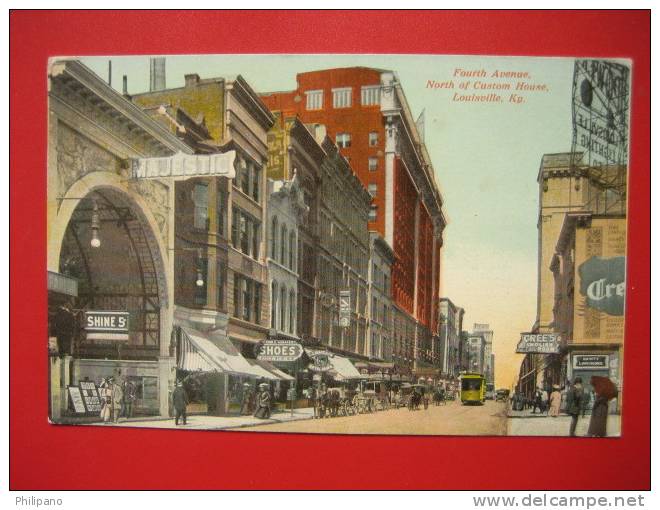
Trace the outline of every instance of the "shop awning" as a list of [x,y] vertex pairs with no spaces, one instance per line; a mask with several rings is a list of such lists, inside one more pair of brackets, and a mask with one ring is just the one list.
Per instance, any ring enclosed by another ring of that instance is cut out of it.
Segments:
[[177,368],[189,371],[222,372],[258,378],[277,379],[274,375],[259,366],[250,364],[240,353],[227,338],[216,335],[212,339],[205,333],[186,327],[180,327],[181,333],[177,359]]
[[307,349],[305,350],[311,355],[322,353],[326,355],[331,366],[330,373],[335,379],[339,381],[355,379],[362,379],[363,377],[349,359],[339,355],[330,352]]
[[275,375],[277,379],[291,381],[295,379],[295,378],[277,368],[271,363],[267,361],[254,359],[256,360],[248,360],[249,362],[253,362],[262,368],[271,373]]

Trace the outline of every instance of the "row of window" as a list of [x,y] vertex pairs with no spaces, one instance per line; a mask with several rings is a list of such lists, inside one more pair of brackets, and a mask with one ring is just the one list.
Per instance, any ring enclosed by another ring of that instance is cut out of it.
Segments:
[[295,231],[288,232],[287,226],[283,223],[280,227],[277,215],[272,218],[270,237],[270,258],[278,262],[282,265],[288,268],[295,273],[297,269],[297,243]]
[[244,194],[250,197],[258,203],[260,199],[261,171],[261,167],[251,160],[244,158],[241,154],[237,155],[234,163],[236,174],[234,181],[234,185],[240,189]]
[[[352,87],[332,88],[333,108],[337,109],[342,108],[348,108],[352,106]],[[365,86],[361,87],[361,106],[375,106],[380,105],[380,85],[375,85],[371,86]],[[311,90],[305,92],[306,98],[306,110],[320,110],[324,108],[323,94],[324,90]]]
[[[336,145],[340,148],[346,148],[351,147],[352,140],[351,133],[341,132],[336,134],[335,141]],[[379,136],[378,132],[369,132],[369,146],[374,147],[378,146]],[[374,157],[369,159],[375,159]]]
[[255,218],[237,207],[233,207],[232,212],[232,230],[231,235],[233,247],[254,259],[259,259],[260,235],[260,222]]
[[289,290],[282,283],[281,287],[276,281],[273,280],[271,290],[271,327],[276,330],[288,333],[293,335],[296,334],[296,318],[297,300],[295,291],[293,289]]

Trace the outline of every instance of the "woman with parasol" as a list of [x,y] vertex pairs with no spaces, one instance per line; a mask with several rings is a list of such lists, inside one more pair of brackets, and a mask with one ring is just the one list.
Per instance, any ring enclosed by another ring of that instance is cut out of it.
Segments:
[[592,376],[590,382],[595,394],[595,399],[592,411],[587,435],[590,437],[607,437],[607,432],[608,402],[617,396],[618,392],[616,385],[609,378],[600,376]]

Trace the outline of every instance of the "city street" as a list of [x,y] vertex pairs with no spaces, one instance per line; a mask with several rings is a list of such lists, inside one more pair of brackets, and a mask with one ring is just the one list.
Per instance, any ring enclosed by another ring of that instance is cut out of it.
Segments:
[[505,435],[507,430],[507,421],[505,404],[488,401],[482,406],[462,406],[460,402],[454,401],[442,406],[431,406],[426,410],[410,411],[404,408],[352,416],[310,420],[265,425],[243,428],[243,431],[283,432],[298,433],[334,433],[357,434],[408,434],[431,435]]

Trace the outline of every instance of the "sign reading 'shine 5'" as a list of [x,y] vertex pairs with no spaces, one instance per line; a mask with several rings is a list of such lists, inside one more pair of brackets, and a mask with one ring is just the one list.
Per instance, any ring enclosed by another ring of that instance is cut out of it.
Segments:
[[129,339],[128,333],[129,329],[129,313],[122,311],[87,311],[85,314],[85,325],[84,329],[88,332],[86,336],[88,340],[108,340],[125,341]]

